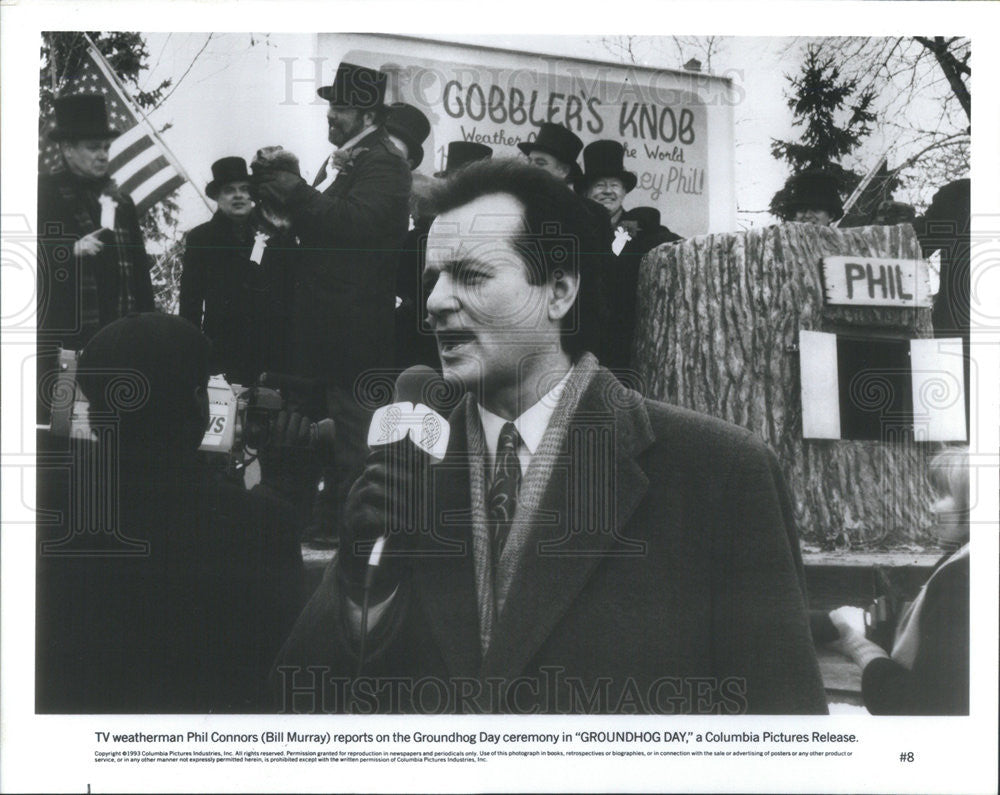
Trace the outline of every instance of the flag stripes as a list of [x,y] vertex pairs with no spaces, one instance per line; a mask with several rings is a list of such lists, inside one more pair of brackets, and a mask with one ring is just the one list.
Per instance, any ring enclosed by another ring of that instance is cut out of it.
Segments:
[[142,162],[142,158],[132,161],[129,165],[130,174],[126,177],[120,175],[119,187],[125,192],[131,195],[135,201],[134,191],[141,185],[145,184],[150,178],[160,174],[166,169],[170,169],[170,174],[163,175],[166,179],[173,173],[172,168],[163,156],[158,154],[155,150],[150,150],[154,154],[149,162]]
[[[109,170],[113,173],[123,173],[127,166],[138,157],[149,152],[157,152],[152,141],[139,126],[114,141],[109,152]],[[128,140],[125,136],[131,136],[133,140]]]
[[150,180],[138,187],[132,195],[139,212],[156,204],[184,184],[185,179],[176,173],[166,181],[162,181],[162,175],[158,174],[154,180]]

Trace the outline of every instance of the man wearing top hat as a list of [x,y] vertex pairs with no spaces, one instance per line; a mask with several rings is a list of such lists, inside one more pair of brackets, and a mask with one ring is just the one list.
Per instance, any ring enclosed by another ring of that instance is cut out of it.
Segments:
[[624,222],[623,199],[637,184],[636,175],[624,168],[624,147],[618,141],[600,140],[587,145],[583,150],[584,172],[575,182],[577,191],[593,204],[602,208],[602,220],[606,230],[607,247],[615,256],[609,259],[601,276],[601,288],[596,300],[596,310],[603,329],[597,351],[601,362],[623,377],[628,364],[626,335],[623,329],[632,325],[622,317],[623,294],[628,288],[628,278],[623,278],[618,258],[631,237]]
[[[55,126],[48,137],[59,145],[62,165],[51,173],[38,175],[38,377],[43,384],[56,365],[58,348],[79,351],[100,328],[132,311],[150,311],[155,308],[148,260],[134,202],[108,177],[110,144],[120,133],[109,125],[104,97],[94,94],[76,94],[55,99]],[[41,393],[38,420],[47,422],[48,400]]]
[[414,106],[404,102],[396,102],[389,105],[384,128],[390,141],[400,152],[412,171],[419,167],[424,157],[423,143],[431,133],[430,123],[425,114]]
[[614,263],[613,279],[608,280],[608,301],[611,305],[609,323],[605,337],[607,343],[602,364],[620,373],[630,366],[632,345],[635,331],[639,271],[642,260],[648,252],[660,245],[680,241],[681,237],[662,224],[660,211],[654,207],[637,207],[623,213],[621,217],[621,225],[630,236]]
[[772,199],[771,208],[772,212],[784,220],[823,226],[828,226],[843,216],[843,208],[836,179],[832,174],[816,169],[811,169],[789,177],[784,186]]
[[449,142],[446,153],[445,168],[434,173],[434,177],[438,179],[445,179],[467,164],[480,160],[491,159],[493,154],[492,148],[483,144],[458,140]]
[[273,170],[263,174],[256,186],[260,199],[282,210],[302,247],[293,264],[292,309],[292,358],[296,374],[327,381],[327,412],[337,422],[336,469],[324,477],[336,505],[360,470],[365,452],[369,411],[356,400],[353,386],[364,372],[392,366],[394,341],[395,276],[400,244],[407,231],[411,179],[409,167],[384,130],[386,75],[378,70],[341,62],[332,85],[320,87],[317,94],[327,102],[328,141],[337,148],[321,168],[312,186],[290,171]]
[[[252,385],[264,369],[282,370],[285,357],[277,350],[284,335],[288,312],[287,280],[267,246],[269,255],[264,257],[264,242],[255,250],[257,234],[253,218],[254,206],[247,163],[242,157],[225,157],[212,164],[213,180],[206,185],[205,193],[218,204],[211,220],[192,229],[186,237],[181,280],[179,314],[199,327],[212,343],[209,365],[212,373],[224,373],[231,383]],[[265,356],[265,346],[272,352]]]
[[[577,159],[583,146],[581,139],[565,126],[547,122],[540,125],[535,141],[519,143],[518,147],[527,158],[529,163],[548,172],[571,187],[582,175]],[[592,215],[592,222],[598,227],[608,227],[607,212],[603,205],[587,198],[584,204]],[[607,249],[611,248],[612,236],[609,228],[607,236]]]
[[519,142],[518,147],[532,165],[542,168],[562,180],[567,181],[578,178],[580,174],[577,159],[583,146],[582,140],[570,130],[562,125],[547,122],[540,125],[535,141]]
[[80,349],[98,329],[132,311],[151,311],[154,307],[148,261],[134,203],[108,176],[110,143],[121,133],[109,125],[104,98],[95,94],[78,94],[55,99],[55,127],[49,134],[50,140],[58,142],[62,165],[52,173],[39,175],[38,220],[40,253],[38,325],[40,342],[60,343],[66,349]]
[[624,168],[624,148],[620,142],[609,140],[599,140],[588,145],[583,151],[584,161],[584,172],[578,181],[579,191],[586,197],[604,206],[608,213],[611,227],[615,231],[614,254],[619,254],[627,241],[625,231],[621,224],[624,212],[623,203],[625,196],[637,185],[637,178],[634,172],[628,171]]

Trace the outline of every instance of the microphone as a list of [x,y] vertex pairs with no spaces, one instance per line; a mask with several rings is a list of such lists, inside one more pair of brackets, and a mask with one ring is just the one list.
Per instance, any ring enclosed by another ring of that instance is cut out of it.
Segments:
[[448,421],[426,403],[435,402],[435,395],[449,391],[449,387],[433,369],[416,365],[403,372],[397,379],[394,392],[395,402],[376,410],[370,425],[368,437],[370,451],[361,477],[355,482],[347,499],[339,553],[341,574],[348,594],[357,603],[367,595],[377,599],[387,597],[401,578],[403,561],[411,541],[429,525],[432,505],[430,467],[444,459],[450,433]]
[[443,459],[450,434],[450,428],[445,418],[425,403],[435,403],[435,397],[441,397],[451,390],[437,372],[425,365],[416,365],[406,370],[397,378],[394,391],[394,403],[380,408],[373,417],[368,434],[368,446],[373,449],[384,445],[393,444],[407,437],[416,446],[428,454],[437,462]]
[[448,391],[439,374],[427,366],[413,366],[397,377],[394,393],[395,402],[376,411],[370,425],[368,439],[370,451],[363,474],[351,489],[345,508],[345,519],[339,552],[341,581],[348,596],[361,607],[358,671],[363,667],[370,603],[383,601],[392,595],[403,576],[403,559],[410,542],[430,521],[431,489],[430,467],[444,458],[451,429],[446,419],[424,402],[434,402],[433,394]]

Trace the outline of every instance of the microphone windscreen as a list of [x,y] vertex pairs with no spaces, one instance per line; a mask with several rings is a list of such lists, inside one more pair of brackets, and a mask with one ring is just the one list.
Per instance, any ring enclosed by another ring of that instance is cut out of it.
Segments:
[[426,393],[430,391],[428,387],[441,376],[431,368],[425,365],[415,365],[402,372],[398,377],[395,384],[394,402],[427,403]]

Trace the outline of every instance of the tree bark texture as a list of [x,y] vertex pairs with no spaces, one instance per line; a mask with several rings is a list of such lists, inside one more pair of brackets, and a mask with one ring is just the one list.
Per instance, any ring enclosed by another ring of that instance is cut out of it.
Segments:
[[798,342],[800,330],[907,339],[931,336],[930,308],[824,306],[821,258],[834,255],[906,258],[920,257],[917,241],[910,225],[837,229],[792,223],[736,233],[701,236],[651,251],[641,264],[633,361],[636,378],[648,396],[713,415],[750,429],[775,449],[788,482],[802,539],[825,547],[856,548],[927,540],[931,491],[926,479],[926,464],[937,446],[912,442],[907,433],[888,441],[807,440],[802,437]]

